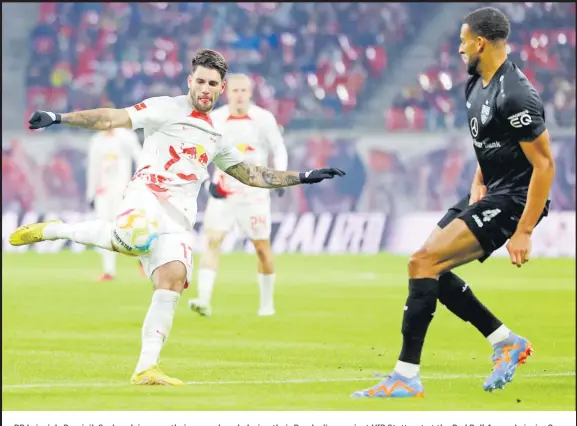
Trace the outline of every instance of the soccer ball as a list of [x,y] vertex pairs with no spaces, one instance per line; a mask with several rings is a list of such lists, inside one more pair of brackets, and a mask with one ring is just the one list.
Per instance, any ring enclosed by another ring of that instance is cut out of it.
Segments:
[[159,230],[157,222],[149,217],[143,210],[131,209],[117,216],[116,225],[113,231],[113,242],[115,249],[121,253],[133,256],[138,256],[148,253],[152,244],[158,237]]

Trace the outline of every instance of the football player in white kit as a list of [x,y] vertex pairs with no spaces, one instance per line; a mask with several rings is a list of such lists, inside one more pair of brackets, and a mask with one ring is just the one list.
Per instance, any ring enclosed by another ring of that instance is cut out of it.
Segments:
[[[137,162],[141,151],[141,147],[135,132],[124,128],[113,128],[102,132],[96,133],[91,139],[88,155],[86,194],[87,201],[94,210],[99,218],[111,221],[114,220],[119,205],[122,200],[123,193],[132,176],[132,161]],[[103,266],[103,274],[98,280],[107,281],[114,279],[116,274],[116,252],[107,250],[101,250]]]
[[182,292],[190,282],[192,271],[193,228],[197,209],[197,197],[203,181],[208,177],[207,166],[212,161],[219,168],[247,185],[271,189],[307,183],[314,183],[346,174],[339,169],[317,169],[302,173],[279,171],[245,162],[239,151],[227,142],[213,126],[208,115],[226,86],[224,78],[228,67],[223,57],[217,52],[207,49],[197,52],[192,61],[192,73],[187,80],[189,91],[186,96],[149,98],[134,106],[123,109],[102,108],[62,114],[37,110],[29,120],[29,129],[39,129],[60,123],[95,130],[118,128],[144,129],[145,140],[137,171],[128,186],[114,222],[101,219],[71,224],[55,221],[26,225],[18,228],[9,238],[11,244],[17,246],[48,240],[64,239],[128,254],[130,249],[118,235],[125,235],[127,225],[124,216],[135,210],[146,215],[158,223],[159,231],[147,252],[138,256],[154,286],[152,300],[143,324],[141,354],[130,382],[139,385],[183,385],[183,381],[168,376],[159,369],[160,352],[171,330],[175,311]]
[[[189,307],[203,316],[211,316],[210,302],[218,264],[220,247],[225,235],[236,223],[253,243],[258,257],[258,281],[260,292],[259,316],[275,315],[273,295],[275,277],[272,251],[270,244],[271,222],[271,190],[249,187],[219,170],[215,170],[209,187],[210,197],[205,211],[203,227],[206,242],[198,274],[198,298],[189,300]],[[245,154],[245,161],[262,166],[266,166],[271,153],[274,169],[279,170],[287,170],[287,151],[278,125],[272,113],[251,103],[252,83],[248,76],[241,74],[228,76],[226,92],[229,103],[213,111],[210,115],[215,127],[219,128],[237,149]],[[275,191],[285,191],[281,188]]]

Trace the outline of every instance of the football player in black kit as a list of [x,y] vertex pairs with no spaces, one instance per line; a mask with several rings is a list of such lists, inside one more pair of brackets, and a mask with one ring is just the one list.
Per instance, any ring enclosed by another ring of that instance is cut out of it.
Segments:
[[476,10],[466,17],[461,29],[459,52],[466,63],[471,77],[466,86],[465,102],[468,113],[468,121],[478,164],[469,195],[455,206],[451,207],[422,247],[409,260],[409,294],[404,311],[402,326],[403,344],[399,359],[392,373],[374,387],[353,393],[351,397],[419,397],[424,395],[419,369],[425,336],[436,309],[437,299],[462,320],[469,322],[485,336],[493,348],[493,371],[482,386],[487,391],[501,389],[511,380],[516,369],[531,354],[532,348],[528,340],[512,332],[479,301],[465,282],[451,271],[458,266],[477,260],[482,262],[509,240],[506,247],[513,265],[520,267],[530,259],[532,232],[542,217],[547,215],[549,204],[548,198],[554,175],[554,166],[542,103],[537,92],[518,68],[507,59],[506,44],[510,28],[507,17],[497,9],[488,7]]

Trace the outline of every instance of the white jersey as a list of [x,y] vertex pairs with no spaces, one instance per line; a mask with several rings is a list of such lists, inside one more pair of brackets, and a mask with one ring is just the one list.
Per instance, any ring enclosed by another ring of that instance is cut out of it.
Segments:
[[[215,127],[221,131],[226,140],[244,154],[245,161],[256,165],[267,166],[269,155],[272,154],[274,167],[277,170],[286,170],[288,161],[286,148],[277,121],[272,113],[258,106],[251,104],[246,115],[239,117],[231,117],[228,104],[214,110],[210,115]],[[270,190],[266,189],[250,187],[238,181],[232,177],[216,169],[211,180],[218,185],[222,191],[228,194],[227,198],[234,201],[251,202],[266,201],[270,196]]]
[[215,130],[208,116],[192,110],[188,95],[174,97],[158,97],[150,98],[134,106],[127,108],[134,129],[140,128],[144,129],[144,143],[137,169],[130,186],[137,185],[145,186],[156,195],[157,199],[169,203],[183,215],[191,229],[194,224],[197,211],[197,198],[202,183],[208,178],[207,165],[212,162],[223,171],[243,161],[242,154],[234,147],[226,143],[219,132]]
[[92,136],[88,154],[86,197],[88,201],[94,200],[97,196],[116,198],[121,196],[132,176],[132,163],[137,161],[141,151],[140,145],[136,133],[128,129],[118,128],[96,134]]

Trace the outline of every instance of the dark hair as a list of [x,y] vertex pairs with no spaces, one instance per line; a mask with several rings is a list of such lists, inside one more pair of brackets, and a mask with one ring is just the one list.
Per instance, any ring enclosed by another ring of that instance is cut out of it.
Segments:
[[204,49],[197,51],[192,61],[192,72],[194,73],[196,69],[200,66],[218,71],[218,72],[223,80],[228,70],[228,66],[225,59],[221,54],[216,51],[208,49]]
[[467,15],[464,21],[465,24],[469,25],[471,32],[490,41],[506,40],[508,38],[510,31],[510,26],[509,21],[506,15],[498,9],[491,7],[484,7],[476,10]]

